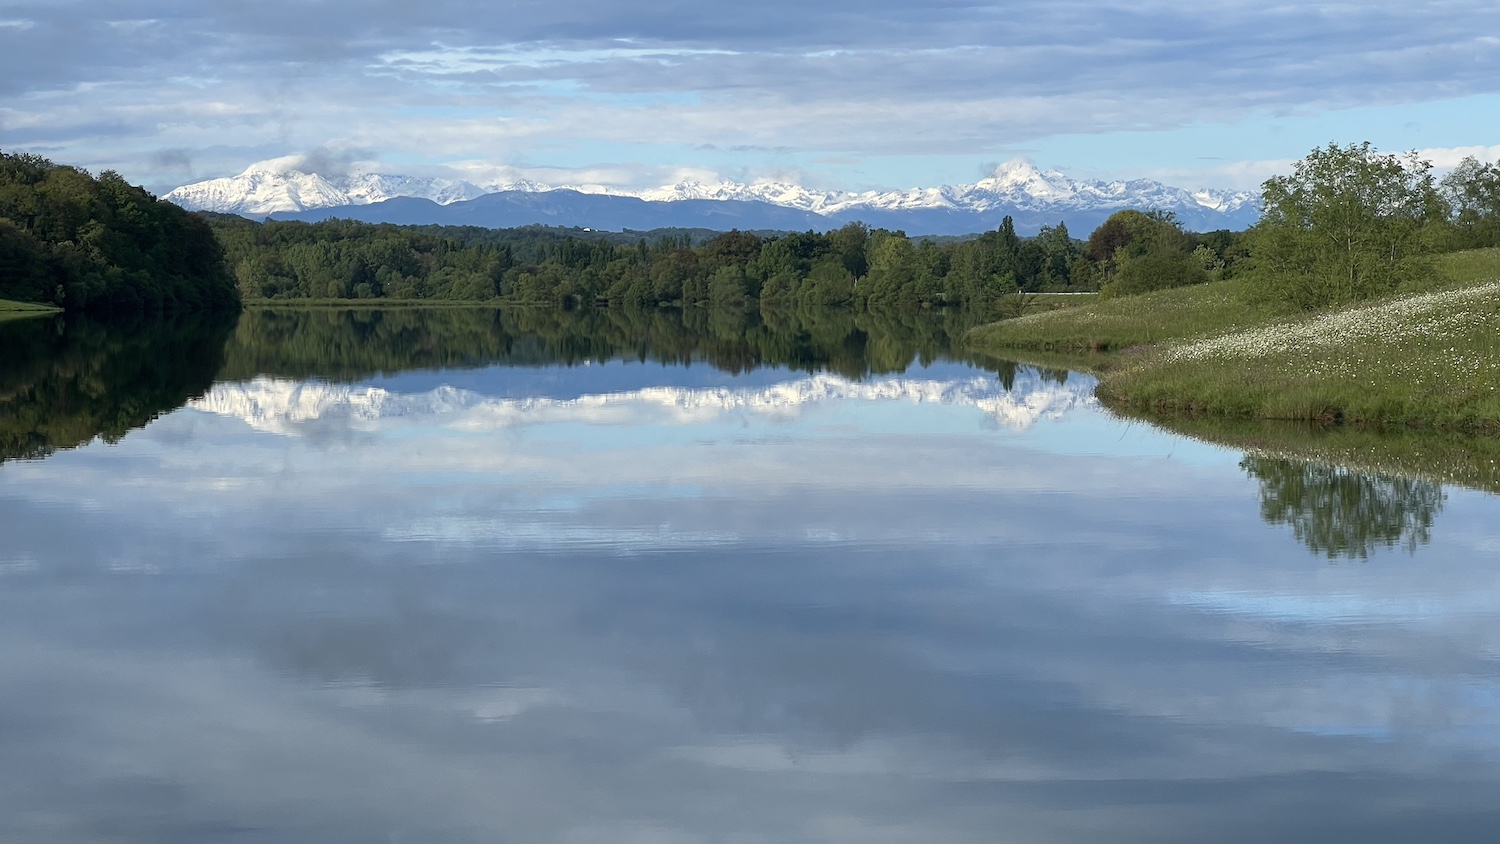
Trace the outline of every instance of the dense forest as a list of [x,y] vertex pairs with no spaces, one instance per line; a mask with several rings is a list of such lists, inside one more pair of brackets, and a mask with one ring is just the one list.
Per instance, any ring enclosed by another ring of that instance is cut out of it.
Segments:
[[130,313],[238,307],[238,292],[211,229],[200,219],[109,172],[94,177],[79,169],[56,165],[36,155],[0,153],[0,298],[56,304],[67,309]]
[[1018,237],[1009,219],[996,231],[965,239],[913,239],[904,234],[852,224],[833,231],[771,234],[733,231],[697,241],[689,234],[622,243],[618,234],[565,233],[539,227],[504,230],[376,225],[347,221],[258,223],[218,214],[211,220],[246,299],[335,299],[360,298],[490,300],[571,306],[595,304],[744,306],[756,302],[775,305],[988,306],[1017,292],[1096,291],[1120,275],[1123,286],[1145,286],[1144,276],[1168,271],[1172,284],[1205,281],[1234,262],[1236,237],[1227,231],[1200,236],[1185,232],[1170,216],[1130,211],[1114,215],[1089,242],[1076,240],[1061,223],[1031,238]]

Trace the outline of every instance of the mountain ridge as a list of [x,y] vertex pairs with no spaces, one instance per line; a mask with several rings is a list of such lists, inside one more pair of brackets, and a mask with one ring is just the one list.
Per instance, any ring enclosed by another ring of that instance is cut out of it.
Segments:
[[[1173,212],[1189,229],[1244,228],[1258,219],[1257,197],[1250,193],[1204,189],[1190,191],[1147,179],[1104,181],[1076,180],[1056,170],[1041,171],[1028,161],[1018,160],[1002,164],[989,176],[973,184],[859,193],[810,189],[790,182],[685,182],[637,192],[613,191],[593,186],[552,186],[529,181],[477,184],[460,180],[357,172],[332,178],[289,168],[251,167],[237,176],[184,185],[163,197],[188,209],[311,221],[333,217],[405,224],[461,224],[503,227],[543,223],[610,229],[731,225],[741,228],[829,230],[853,221],[928,234],[963,234],[992,229],[1007,215],[1024,234],[1062,221],[1079,233],[1089,230],[1116,211],[1127,208]],[[404,200],[425,200],[429,205],[415,205]]]

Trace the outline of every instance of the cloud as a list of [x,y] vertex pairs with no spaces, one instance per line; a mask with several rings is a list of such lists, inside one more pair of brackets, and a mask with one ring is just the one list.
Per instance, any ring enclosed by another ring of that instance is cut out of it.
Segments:
[[[1207,184],[1243,190],[1258,190],[1265,181],[1274,176],[1289,173],[1298,159],[1294,158],[1277,158],[1260,160],[1233,161],[1194,167],[1153,168],[1142,171],[1140,175],[1174,184]],[[1453,147],[1432,147],[1415,150],[1418,158],[1430,162],[1439,174],[1454,167],[1467,157],[1472,157],[1483,163],[1492,163],[1500,159],[1500,144]],[[1386,149],[1382,152],[1399,153],[1403,151]]]
[[319,147],[308,152],[271,158],[252,164],[251,169],[272,173],[282,173],[293,171],[318,174],[327,177],[347,175],[357,169],[357,165],[368,161],[375,156],[374,150],[338,149]]
[[1500,144],[1487,146],[1480,145],[1445,148],[1431,148],[1416,150],[1419,157],[1432,163],[1436,169],[1443,170],[1457,166],[1464,158],[1472,157],[1483,163],[1493,163],[1500,160]]
[[1384,0],[1358,5],[1219,2],[1211,9],[1181,0],[1128,4],[1077,1],[1017,6],[967,0],[914,4],[893,0],[702,5],[673,0],[626,4],[599,1],[492,4],[446,0],[409,4],[271,1],[257,4],[147,0],[129,4],[129,14],[102,0],[49,3],[13,2],[0,29],[0,122],[8,143],[55,147],[76,163],[146,172],[157,149],[190,150],[200,170],[231,173],[245,166],[212,150],[229,136],[269,157],[290,149],[369,148],[412,163],[478,160],[525,166],[550,157],[578,167],[582,148],[619,150],[593,160],[625,159],[632,148],[654,161],[717,151],[753,157],[1002,156],[1007,149],[1059,134],[1158,129],[1241,119],[1250,114],[1296,114],[1361,105],[1410,103],[1500,90],[1500,42],[1480,34],[1500,29],[1500,7],[1471,0],[1424,7]]

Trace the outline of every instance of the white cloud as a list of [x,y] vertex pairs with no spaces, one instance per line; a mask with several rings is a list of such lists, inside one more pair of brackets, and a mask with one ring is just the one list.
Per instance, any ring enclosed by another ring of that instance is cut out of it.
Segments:
[[[808,161],[836,156],[866,162],[905,156],[1005,157],[1016,147],[1058,135],[1157,130],[1240,120],[1255,113],[1310,113],[1368,104],[1400,105],[1500,90],[1500,42],[1483,34],[1500,26],[1500,7],[1468,0],[1427,7],[1395,2],[1284,5],[1166,2],[1125,6],[1099,1],[1013,7],[983,2],[766,3],[705,7],[664,0],[636,4],[528,2],[492,7],[451,0],[373,7],[348,1],[240,3],[157,0],[136,4],[134,20],[109,22],[114,4],[84,0],[68,4],[23,3],[0,29],[0,87],[9,110],[0,114],[8,148],[38,148],[74,163],[146,173],[160,149],[184,150],[204,175],[225,175],[288,149],[352,147],[410,164],[477,162],[523,168],[534,178],[640,186],[642,167],[721,167],[737,154],[762,172],[820,169]],[[573,172],[593,162],[618,162],[632,173],[547,176],[547,167]],[[864,184],[898,187],[873,172]],[[1251,181],[1249,170],[1224,177]],[[1068,162],[1087,169],[1107,162]]]
[[1418,157],[1431,162],[1437,169],[1447,169],[1457,166],[1465,157],[1472,157],[1483,163],[1492,163],[1500,159],[1500,144],[1486,146],[1480,145],[1443,148],[1429,148],[1417,150]]

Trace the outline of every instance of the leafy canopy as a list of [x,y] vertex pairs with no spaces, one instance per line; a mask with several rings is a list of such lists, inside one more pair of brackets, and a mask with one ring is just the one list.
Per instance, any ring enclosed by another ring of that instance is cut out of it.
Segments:
[[1401,156],[1379,153],[1368,142],[1344,147],[1333,144],[1315,150],[1295,165],[1292,174],[1270,178],[1263,185],[1263,218],[1250,232],[1253,286],[1264,296],[1308,309],[1384,294],[1432,270],[1429,259],[1447,221],[1447,207],[1437,192],[1429,163],[1409,154]]

